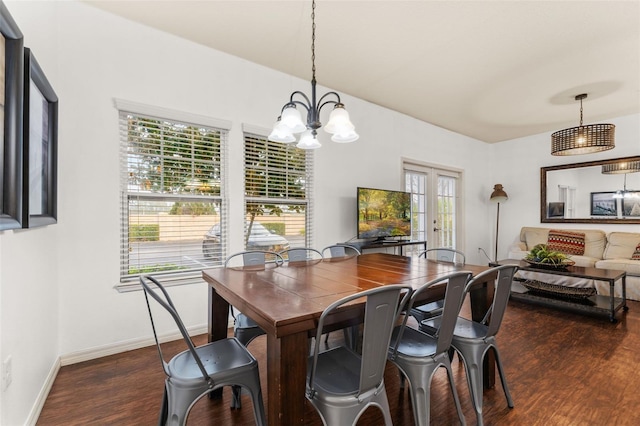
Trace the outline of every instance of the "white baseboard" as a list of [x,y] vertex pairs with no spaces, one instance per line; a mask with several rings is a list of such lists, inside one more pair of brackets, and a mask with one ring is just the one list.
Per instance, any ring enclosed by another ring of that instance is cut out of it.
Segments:
[[35,426],[51,389],[61,367],[60,357],[55,362],[50,371],[37,397],[26,421],[24,425],[31,426]]
[[[153,337],[129,340],[92,348],[86,350],[69,353],[61,356],[60,359],[61,366],[71,365],[77,363],[95,359],[145,347],[150,346],[155,344]],[[193,327],[188,329],[189,335],[197,335],[207,333],[209,328],[205,325]],[[160,343],[176,340],[182,338],[178,332],[170,334],[158,336]]]

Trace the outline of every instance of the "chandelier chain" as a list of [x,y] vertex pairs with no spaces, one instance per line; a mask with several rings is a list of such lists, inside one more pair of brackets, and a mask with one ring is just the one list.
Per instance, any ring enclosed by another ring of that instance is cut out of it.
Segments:
[[314,81],[316,80],[315,75],[316,70],[315,65],[315,30],[316,26],[315,21],[315,1],[316,0],[312,1],[312,11],[311,15],[312,21],[312,42],[311,46],[312,54],[311,58],[312,60],[312,80]]
[[583,125],[583,102],[581,97],[580,99],[580,127],[584,126]]

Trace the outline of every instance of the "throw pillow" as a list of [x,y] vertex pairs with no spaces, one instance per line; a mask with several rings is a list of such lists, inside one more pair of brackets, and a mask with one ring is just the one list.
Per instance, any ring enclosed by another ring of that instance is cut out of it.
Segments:
[[634,253],[633,253],[631,258],[632,260],[636,260],[640,261],[640,242],[636,247]]
[[567,254],[574,255],[583,255],[585,250],[585,233],[560,230],[549,230],[547,245],[549,250],[556,251]]

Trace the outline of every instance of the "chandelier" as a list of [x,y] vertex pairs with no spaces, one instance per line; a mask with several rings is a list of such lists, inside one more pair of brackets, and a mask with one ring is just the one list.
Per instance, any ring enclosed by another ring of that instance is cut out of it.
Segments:
[[575,95],[575,100],[580,100],[580,126],[574,127],[554,132],[551,136],[552,147],[551,154],[558,156],[584,154],[609,150],[615,147],[614,137],[615,125],[611,124],[594,124],[583,126],[583,112],[582,101],[587,98],[587,94]]
[[[334,107],[324,128],[326,132],[332,134],[331,140],[340,143],[353,142],[359,138],[338,93],[332,91],[325,94],[317,100],[316,92],[315,59],[315,0],[312,1],[312,34],[311,53],[312,65],[311,98],[300,91],[296,91],[291,94],[290,99],[282,108],[279,116],[268,139],[275,142],[292,143],[296,141],[294,134],[302,133],[296,147],[304,149],[316,149],[322,146],[317,139],[317,130],[323,125],[320,121],[320,112],[325,105],[333,105]],[[302,107],[307,113],[306,124],[302,119],[298,106]]]
[[640,172],[640,161],[621,161],[621,162],[606,164],[602,165],[602,174],[624,174],[624,180],[623,189],[616,191],[612,198],[638,198],[638,191],[632,190],[627,190],[626,185],[626,180],[627,174]]

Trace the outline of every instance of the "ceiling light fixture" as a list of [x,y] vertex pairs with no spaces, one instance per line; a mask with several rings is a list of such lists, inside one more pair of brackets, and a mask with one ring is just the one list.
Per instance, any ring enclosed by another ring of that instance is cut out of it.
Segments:
[[602,174],[624,174],[631,173],[640,172],[640,161],[628,161],[626,162],[622,162],[606,164],[602,165]]
[[626,181],[627,173],[625,173],[624,176],[624,181],[623,190],[618,190],[613,196],[613,198],[617,199],[628,198],[638,198],[638,191],[632,190],[627,190],[626,185]]
[[582,101],[587,98],[587,94],[575,95],[575,100],[580,100],[580,126],[574,127],[554,132],[551,136],[552,147],[551,148],[551,154],[558,156],[584,154],[609,150],[615,147],[614,137],[615,129],[615,125],[611,124],[594,124],[583,126],[583,110]]
[[[356,141],[360,137],[355,131],[355,127],[349,119],[349,115],[341,101],[339,94],[333,91],[325,94],[317,101],[316,92],[315,61],[315,0],[312,0],[312,32],[311,57],[312,61],[311,100],[302,92],[296,91],[291,94],[289,102],[284,105],[268,139],[275,142],[291,143],[296,141],[294,134],[302,133],[299,141],[296,146],[303,149],[316,149],[322,147],[317,138],[317,129],[321,127],[320,112],[325,105],[332,104],[334,107],[324,128],[325,131],[332,134],[331,140],[340,143],[346,143]],[[303,107],[307,112],[306,125],[303,121],[297,106]]]
[[618,190],[613,196],[613,198],[638,198],[638,191],[627,190],[626,185],[626,178],[627,174],[632,173],[640,172],[640,161],[623,161],[621,162],[606,164],[602,165],[602,174],[624,174],[624,179],[623,190]]

